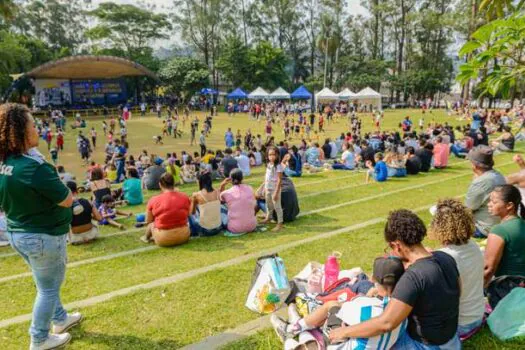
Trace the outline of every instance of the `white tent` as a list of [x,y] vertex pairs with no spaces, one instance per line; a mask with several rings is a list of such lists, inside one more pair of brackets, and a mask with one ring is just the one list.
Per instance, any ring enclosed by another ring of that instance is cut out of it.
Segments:
[[345,89],[341,91],[338,95],[340,100],[348,100],[356,97],[357,95],[350,90],[351,89],[346,88]]
[[248,98],[251,99],[265,99],[269,97],[269,94],[263,88],[259,87],[256,88],[256,89],[249,94],[248,93]]
[[375,109],[380,110],[382,109],[382,101],[381,103],[382,98],[381,94],[377,92],[369,87],[367,87],[362,90],[358,92],[356,97],[359,101],[361,104],[368,105],[372,105]]
[[315,95],[317,101],[328,100],[338,100],[339,98],[338,94],[334,93],[333,91],[328,88],[325,87],[319,92]]
[[290,99],[290,94],[281,87],[278,88],[270,94],[270,98],[275,99]]

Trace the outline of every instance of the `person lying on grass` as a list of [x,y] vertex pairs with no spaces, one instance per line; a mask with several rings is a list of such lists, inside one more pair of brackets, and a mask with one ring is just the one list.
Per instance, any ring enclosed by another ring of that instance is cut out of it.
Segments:
[[[289,317],[288,323],[275,315],[271,316],[271,323],[281,340],[294,337],[305,331],[321,327],[326,325],[332,329],[355,325],[381,315],[388,304],[394,288],[405,271],[402,261],[396,257],[378,257],[374,262],[372,281],[375,282],[375,287],[370,290],[369,295],[360,295],[345,303],[334,301],[327,302],[305,317],[301,319],[294,304],[290,304],[288,309]],[[390,349],[405,330],[405,321],[386,334],[373,336],[368,338],[353,338],[341,340],[338,348],[345,349],[374,349],[378,348]],[[331,322],[326,324],[329,317]]]
[[103,219],[98,222],[102,225],[108,225],[116,227],[120,229],[124,229],[124,225],[119,223],[115,221],[119,215],[125,217],[131,217],[132,214],[121,211],[115,208],[115,202],[114,198],[110,195],[105,195],[102,199],[102,204],[98,209]]

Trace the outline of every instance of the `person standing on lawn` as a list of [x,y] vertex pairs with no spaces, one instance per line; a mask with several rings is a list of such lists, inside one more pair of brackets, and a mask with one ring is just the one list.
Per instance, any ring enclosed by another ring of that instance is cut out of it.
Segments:
[[[37,295],[33,310],[32,321],[30,329],[31,341],[30,350],[54,349],[68,343],[72,337],[66,331],[82,321],[82,315],[78,313],[68,314],[63,307],[60,298],[60,289],[65,277],[66,261],[66,238],[72,218],[71,206],[73,202],[73,197],[70,191],[61,181],[53,165],[46,162],[43,157],[36,149],[39,139],[34,120],[27,107],[19,104],[5,104],[0,107],[0,160],[2,164],[0,172],[0,210],[5,212],[7,220],[7,235],[11,245],[30,267],[37,290]],[[54,328],[50,334],[51,322]]]

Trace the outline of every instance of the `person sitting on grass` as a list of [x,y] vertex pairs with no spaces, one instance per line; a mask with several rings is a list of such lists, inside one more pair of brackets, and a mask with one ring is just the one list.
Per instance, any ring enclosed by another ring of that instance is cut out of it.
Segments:
[[406,171],[408,175],[416,175],[420,172],[422,164],[421,159],[414,153],[416,152],[414,147],[410,146],[408,146],[406,151],[405,162]]
[[430,350],[461,349],[461,344],[457,333],[460,295],[460,277],[455,261],[450,255],[439,251],[429,253],[421,243],[426,235],[426,226],[418,216],[409,210],[397,210],[390,213],[385,228],[384,235],[393,256],[400,257],[405,267],[405,271],[395,286],[390,301],[383,312],[379,316],[358,324],[334,329],[329,334],[330,342],[335,343],[351,338],[370,338],[392,332],[408,319],[406,330],[399,338],[393,348],[397,350],[413,349]]
[[492,227],[488,236],[487,245],[485,251],[485,266],[484,277],[485,287],[489,284],[493,277],[497,277],[506,275],[517,276],[525,276],[525,207],[522,202],[522,198],[519,190],[515,187],[511,185],[504,185],[495,188],[490,195],[490,200],[488,206],[490,213],[501,219],[501,223]]
[[447,167],[448,163],[449,156],[450,150],[449,145],[448,145],[443,142],[443,137],[439,135],[436,139],[436,144],[435,142],[433,151],[434,161],[434,168],[439,169],[443,169]]
[[392,150],[388,151],[384,157],[384,161],[387,166],[388,173],[388,177],[406,177],[407,173],[406,168],[404,157],[405,152],[404,150],[402,154],[395,149],[390,149]]
[[354,170],[355,168],[355,159],[356,159],[354,151],[353,146],[347,143],[344,143],[342,147],[343,151],[343,152],[341,156],[341,162],[335,162],[332,166],[333,169],[340,170]]
[[193,160],[189,155],[181,169],[181,176],[184,183],[194,183],[197,181],[196,176],[196,169],[194,163],[193,165]]
[[77,183],[70,181],[66,184],[73,196],[71,229],[68,237],[70,243],[74,245],[88,243],[96,239],[99,234],[98,227],[93,224],[92,220],[101,221],[102,217],[98,210],[87,199],[78,197]]
[[[305,331],[322,327],[326,322],[329,316],[334,315],[341,328],[334,328],[343,330],[348,326],[353,326],[369,320],[382,314],[389,303],[393,290],[405,271],[402,261],[396,257],[378,257],[374,262],[372,280],[376,287],[367,295],[360,295],[347,302],[330,301],[325,303],[303,318],[299,316],[295,304],[290,304],[288,310],[289,318],[287,323],[276,315],[271,316],[271,322],[280,340],[291,339]],[[405,331],[405,320],[385,334],[359,338],[348,338],[344,337],[338,345],[338,349],[391,349],[398,339]],[[286,345],[294,342],[290,340],[286,340]]]
[[200,191],[193,193],[191,197],[191,203],[189,220],[191,233],[192,236],[210,236],[215,235],[220,232],[222,228],[221,209],[221,205],[219,197],[220,192],[212,187],[212,179],[210,171],[205,171],[198,175],[198,179],[199,187]]
[[167,173],[173,176],[175,185],[179,185],[183,184],[181,177],[181,171],[179,167],[178,167],[176,163],[176,159],[173,157],[171,157],[167,159],[166,173]]
[[473,211],[476,228],[474,235],[475,238],[486,238],[490,231],[491,227],[499,223],[500,218],[491,214],[488,208],[488,204],[491,193],[497,186],[504,185],[506,182],[502,174],[493,169],[494,165],[493,152],[491,148],[485,145],[481,145],[473,148],[468,154],[466,158],[470,160],[474,176],[474,178],[467,191],[465,200],[466,206]]
[[149,166],[144,172],[144,175],[142,179],[142,184],[144,189],[149,190],[158,190],[160,189],[159,185],[162,175],[166,172],[165,168],[161,166],[163,161],[159,158],[154,157],[152,156],[153,165]]
[[147,205],[146,220],[147,228],[144,236],[141,237],[141,241],[145,243],[154,242],[157,246],[168,247],[184,244],[190,239],[190,232],[188,224],[188,219],[191,203],[189,197],[184,193],[178,191],[175,187],[173,176],[166,173],[161,176],[159,184],[162,193],[150,199]]
[[366,178],[365,183],[369,183],[370,177],[373,177],[375,181],[380,182],[387,181],[388,175],[388,169],[385,162],[383,160],[383,154],[379,152],[375,154],[374,159],[376,163],[374,167],[371,161],[367,160],[365,164],[369,170],[366,174]]
[[482,325],[485,308],[483,289],[483,254],[477,244],[471,238],[474,232],[474,222],[472,212],[457,199],[445,199],[437,202],[435,213],[430,226],[430,236],[440,242],[443,248],[439,249],[453,257],[458,267],[461,281],[461,293],[459,309],[458,333],[461,338],[472,336]]
[[[234,169],[230,174],[230,178],[223,179],[219,189],[221,201],[227,206],[227,230],[236,234],[252,232],[256,229],[257,221],[255,214],[256,201],[254,192],[251,186],[242,183],[243,179],[243,172],[239,169]],[[227,190],[224,189],[228,183],[232,183],[233,186]]]
[[297,147],[294,144],[288,151],[281,162],[284,168],[284,172],[286,176],[293,177],[302,177],[302,160]]
[[124,182],[122,187],[123,191],[124,198],[129,205],[138,205],[143,203],[143,196],[141,182],[138,172],[136,168],[128,168],[127,173],[127,178]]
[[118,215],[125,217],[131,217],[132,213],[128,213],[115,209],[115,199],[110,195],[105,195],[102,199],[102,203],[98,210],[100,212],[102,219],[98,222],[102,225],[109,225],[120,229],[124,229],[124,225],[117,222],[116,220]]
[[497,151],[504,152],[511,152],[514,150],[515,142],[515,138],[511,131],[511,129],[508,125],[503,127],[503,132],[498,138],[493,141],[491,145],[493,149]]
[[100,168],[94,168],[91,173],[90,184],[89,182],[90,188],[93,194],[93,200],[94,204],[97,208],[101,206],[103,197],[109,195],[115,200],[119,200],[116,204],[122,204],[122,202],[118,199],[120,199],[122,195],[122,189],[111,190],[111,185],[110,181],[106,178],[104,176],[103,170]]

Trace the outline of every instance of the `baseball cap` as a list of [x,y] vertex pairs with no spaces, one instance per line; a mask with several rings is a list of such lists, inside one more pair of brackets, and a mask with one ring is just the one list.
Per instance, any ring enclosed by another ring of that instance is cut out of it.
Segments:
[[489,147],[484,145],[480,145],[471,149],[467,155],[467,159],[474,161],[487,167],[488,168],[492,168],[494,165],[493,154],[493,150]]
[[376,258],[374,262],[373,273],[373,277],[379,284],[383,285],[387,285],[394,286],[399,280],[403,274],[405,270],[402,262],[399,258],[392,256],[382,257]]

